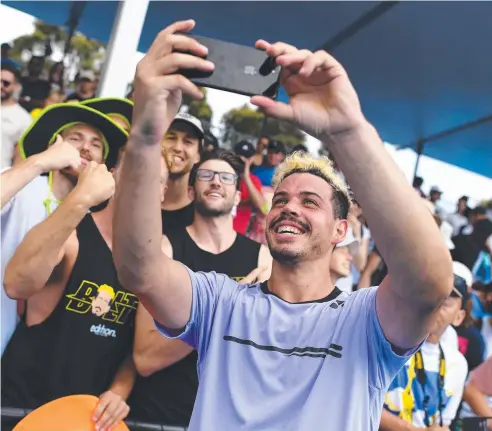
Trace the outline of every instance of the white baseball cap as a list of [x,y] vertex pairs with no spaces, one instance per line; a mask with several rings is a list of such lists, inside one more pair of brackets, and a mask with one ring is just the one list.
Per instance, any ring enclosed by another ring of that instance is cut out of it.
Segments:
[[193,126],[194,128],[198,133],[200,139],[204,138],[204,130],[201,121],[197,118],[187,113],[178,113],[175,117],[173,121],[173,122],[178,121],[182,121],[187,123]]
[[359,244],[358,240],[355,237],[351,228],[349,228],[346,235],[345,239],[341,242],[336,245],[337,248],[342,247],[348,247],[350,253],[353,257],[358,252]]
[[469,289],[472,286],[473,282],[473,277],[472,273],[469,268],[462,263],[461,262],[453,261],[452,266],[453,264],[453,274],[454,274],[464,279]]

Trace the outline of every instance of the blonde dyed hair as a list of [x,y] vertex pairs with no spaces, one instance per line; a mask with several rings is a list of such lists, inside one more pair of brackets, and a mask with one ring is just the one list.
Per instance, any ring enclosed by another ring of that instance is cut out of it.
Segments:
[[110,286],[106,284],[102,284],[98,289],[98,293],[103,292],[105,292],[109,294],[111,298],[111,300],[114,300],[115,296],[115,294],[114,289]]
[[[325,180],[333,189],[333,199],[346,201],[347,207],[347,212],[350,208],[352,203],[348,187],[342,178],[335,170],[332,162],[327,156],[314,157],[310,154],[305,152],[295,152],[288,156],[275,172],[272,183],[275,190],[288,176],[297,173],[308,173],[319,177]],[[335,214],[345,219],[346,214]]]

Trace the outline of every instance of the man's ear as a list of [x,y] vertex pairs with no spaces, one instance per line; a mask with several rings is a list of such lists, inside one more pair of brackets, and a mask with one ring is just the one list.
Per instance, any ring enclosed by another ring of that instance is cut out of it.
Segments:
[[332,238],[332,244],[336,245],[344,240],[348,232],[348,221],[346,220],[335,220],[333,237]]
[[461,309],[456,315],[454,320],[451,324],[455,327],[459,327],[463,322],[465,318],[466,314],[465,310]]
[[238,189],[235,194],[234,202],[234,206],[238,206],[241,200],[241,193]]
[[192,186],[188,186],[188,196],[191,201],[194,201],[195,200],[195,196],[194,189]]

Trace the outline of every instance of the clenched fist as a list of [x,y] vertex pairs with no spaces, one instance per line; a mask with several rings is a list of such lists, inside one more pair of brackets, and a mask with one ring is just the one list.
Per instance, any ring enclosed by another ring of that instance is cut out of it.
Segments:
[[104,164],[99,164],[93,161],[91,161],[84,169],[79,176],[77,184],[72,193],[85,205],[89,208],[97,205],[108,199],[114,194],[115,186],[115,182],[112,174],[109,172]]
[[80,167],[81,163],[81,159],[79,151],[72,145],[63,140],[62,135],[57,135],[55,142],[46,150],[36,156],[43,172],[47,172],[69,168],[76,169]]

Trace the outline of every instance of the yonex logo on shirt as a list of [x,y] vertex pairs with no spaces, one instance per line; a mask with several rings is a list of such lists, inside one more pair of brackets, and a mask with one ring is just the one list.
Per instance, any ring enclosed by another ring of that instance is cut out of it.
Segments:
[[113,329],[106,328],[104,325],[100,324],[98,325],[92,325],[90,329],[90,332],[94,333],[96,335],[104,337],[111,337],[116,338],[116,331]]
[[330,303],[330,308],[335,309],[336,309],[340,306],[343,307],[345,303],[345,301],[338,300],[334,301],[331,305]]

